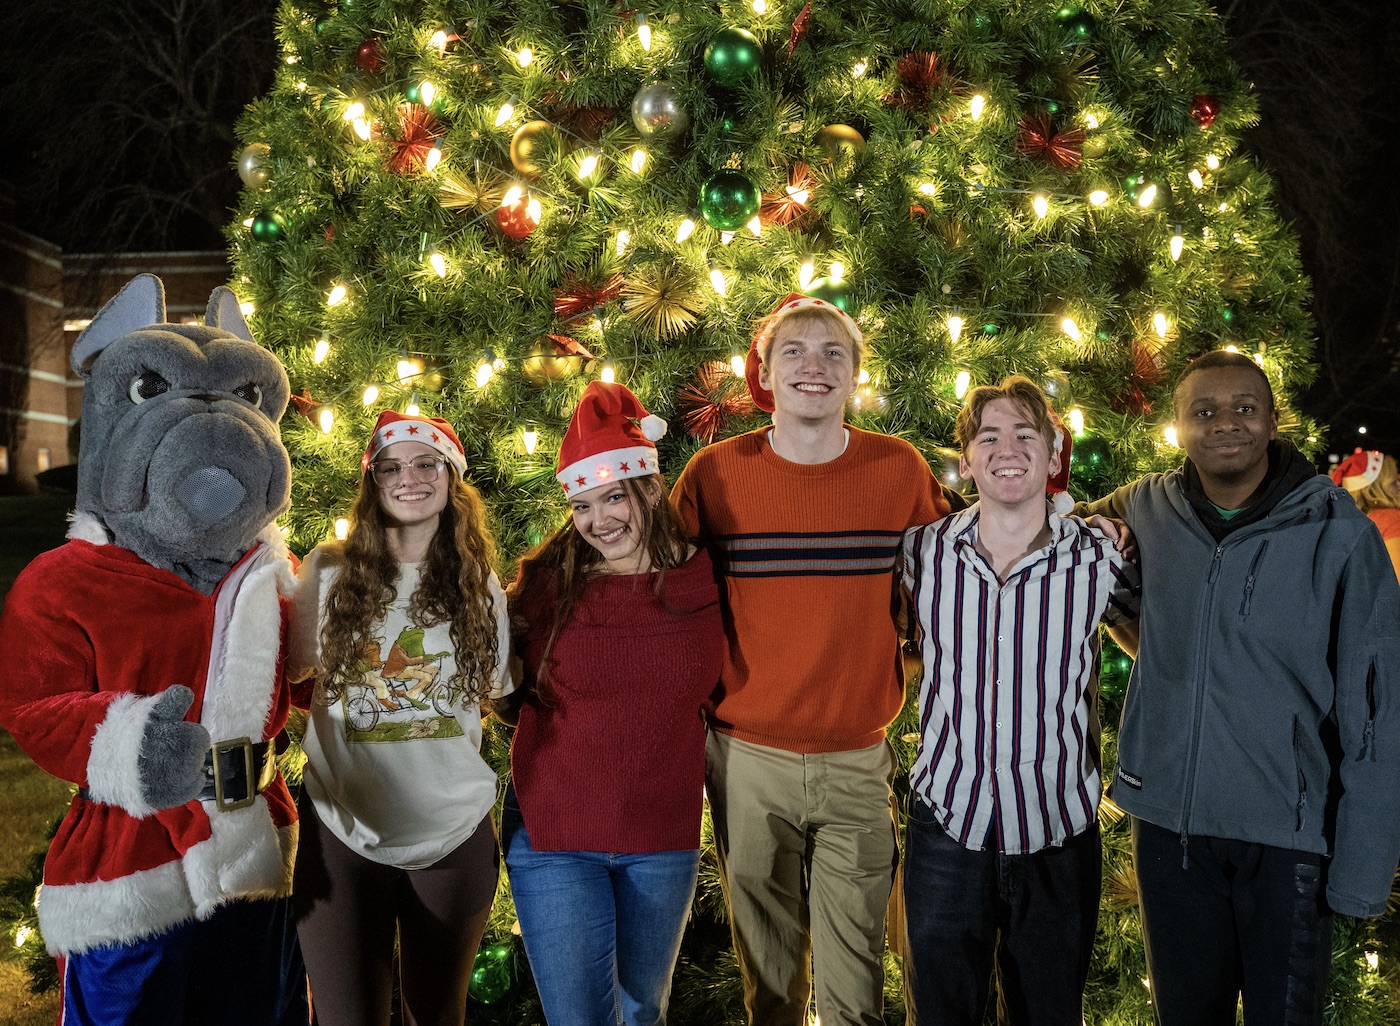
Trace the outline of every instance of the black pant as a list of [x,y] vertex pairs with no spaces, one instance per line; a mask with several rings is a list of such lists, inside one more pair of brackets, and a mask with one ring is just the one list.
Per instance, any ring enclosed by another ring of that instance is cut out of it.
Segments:
[[1321,855],[1241,841],[1191,835],[1184,851],[1179,834],[1134,818],[1133,842],[1153,1003],[1159,1026],[1234,1026],[1239,998],[1243,993],[1244,1026],[1306,1026],[1321,1024],[1330,971],[1332,916],[1325,903],[1325,866]]
[[994,958],[1001,974],[1003,996],[1012,1026],[1081,1026],[1082,1000],[1096,928],[1101,882],[1101,846],[1097,822],[1059,846],[1024,855],[999,855],[993,842],[982,851],[967,850],[944,832],[931,810],[915,798],[909,800],[904,879],[908,945],[905,967],[906,997],[913,1020],[921,1026],[980,1026],[986,1007]]

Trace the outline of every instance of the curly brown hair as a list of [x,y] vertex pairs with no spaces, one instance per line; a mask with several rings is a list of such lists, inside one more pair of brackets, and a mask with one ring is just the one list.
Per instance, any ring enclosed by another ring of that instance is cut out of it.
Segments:
[[[413,625],[427,627],[448,622],[456,666],[447,683],[450,698],[480,701],[490,693],[502,654],[497,651],[496,609],[487,583],[496,561],[496,544],[487,527],[485,505],[475,488],[460,479],[449,465],[443,472],[452,475],[447,501],[427,553],[416,590],[411,597],[408,616]],[[386,515],[381,507],[373,480],[366,473],[351,513],[351,528],[339,554],[342,568],[327,594],[321,637],[323,674],[320,685],[328,699],[340,698],[348,684],[361,680],[364,647],[396,598],[401,566],[389,547]]]
[[[604,561],[603,555],[578,533],[571,517],[546,539],[521,558],[517,574],[507,592],[511,608],[515,608],[522,596],[542,582],[552,572],[558,576],[550,631],[535,680],[528,683],[536,700],[547,707],[553,707],[554,697],[550,684],[550,656],[561,631],[567,623],[586,585]],[[626,492],[653,570],[658,571],[653,587],[656,595],[661,597],[666,570],[682,565],[689,556],[691,546],[660,477],[650,475],[640,478],[626,478],[620,482]]]

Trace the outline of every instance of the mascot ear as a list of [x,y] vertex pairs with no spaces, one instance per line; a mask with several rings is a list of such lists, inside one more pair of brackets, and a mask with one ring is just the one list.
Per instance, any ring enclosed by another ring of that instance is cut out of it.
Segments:
[[75,373],[87,378],[93,360],[112,342],[134,331],[165,321],[165,303],[163,285],[154,274],[144,273],[135,277],[101,308],[88,326],[80,334],[71,353],[71,365]]
[[241,311],[239,303],[233,291],[224,286],[218,286],[211,294],[205,317],[205,326],[220,329],[248,342],[254,341]]

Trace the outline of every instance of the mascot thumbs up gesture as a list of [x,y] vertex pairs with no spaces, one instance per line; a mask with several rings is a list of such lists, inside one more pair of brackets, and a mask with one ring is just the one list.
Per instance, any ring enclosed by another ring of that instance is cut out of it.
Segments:
[[270,743],[285,723],[289,700],[282,669],[287,600],[294,585],[287,553],[272,522],[288,505],[290,466],[277,426],[289,398],[288,378],[275,357],[253,341],[231,291],[216,288],[202,326],[167,323],[160,279],[141,274],[108,303],[76,341],[71,364],[85,380],[77,505],[67,544],[37,558],[16,580],[0,617],[0,643],[9,656],[0,683],[0,720],[40,768],[79,787],[48,853],[38,915],[47,946],[62,961],[65,1024],[306,1023],[305,984],[286,896],[296,844],[296,814]]

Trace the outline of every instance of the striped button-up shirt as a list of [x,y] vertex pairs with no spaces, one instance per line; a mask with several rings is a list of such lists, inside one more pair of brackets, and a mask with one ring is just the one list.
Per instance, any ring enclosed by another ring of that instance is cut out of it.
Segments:
[[1080,833],[1095,819],[1101,793],[1097,706],[1098,626],[1136,617],[1138,577],[1106,538],[1077,519],[1049,513],[1050,542],[1015,565],[1002,583],[976,545],[980,505],[905,534],[904,580],[912,595],[924,667],[919,694],[921,744],[911,771],[911,789],[963,847],[980,851],[992,830],[1000,853],[1028,854]]

